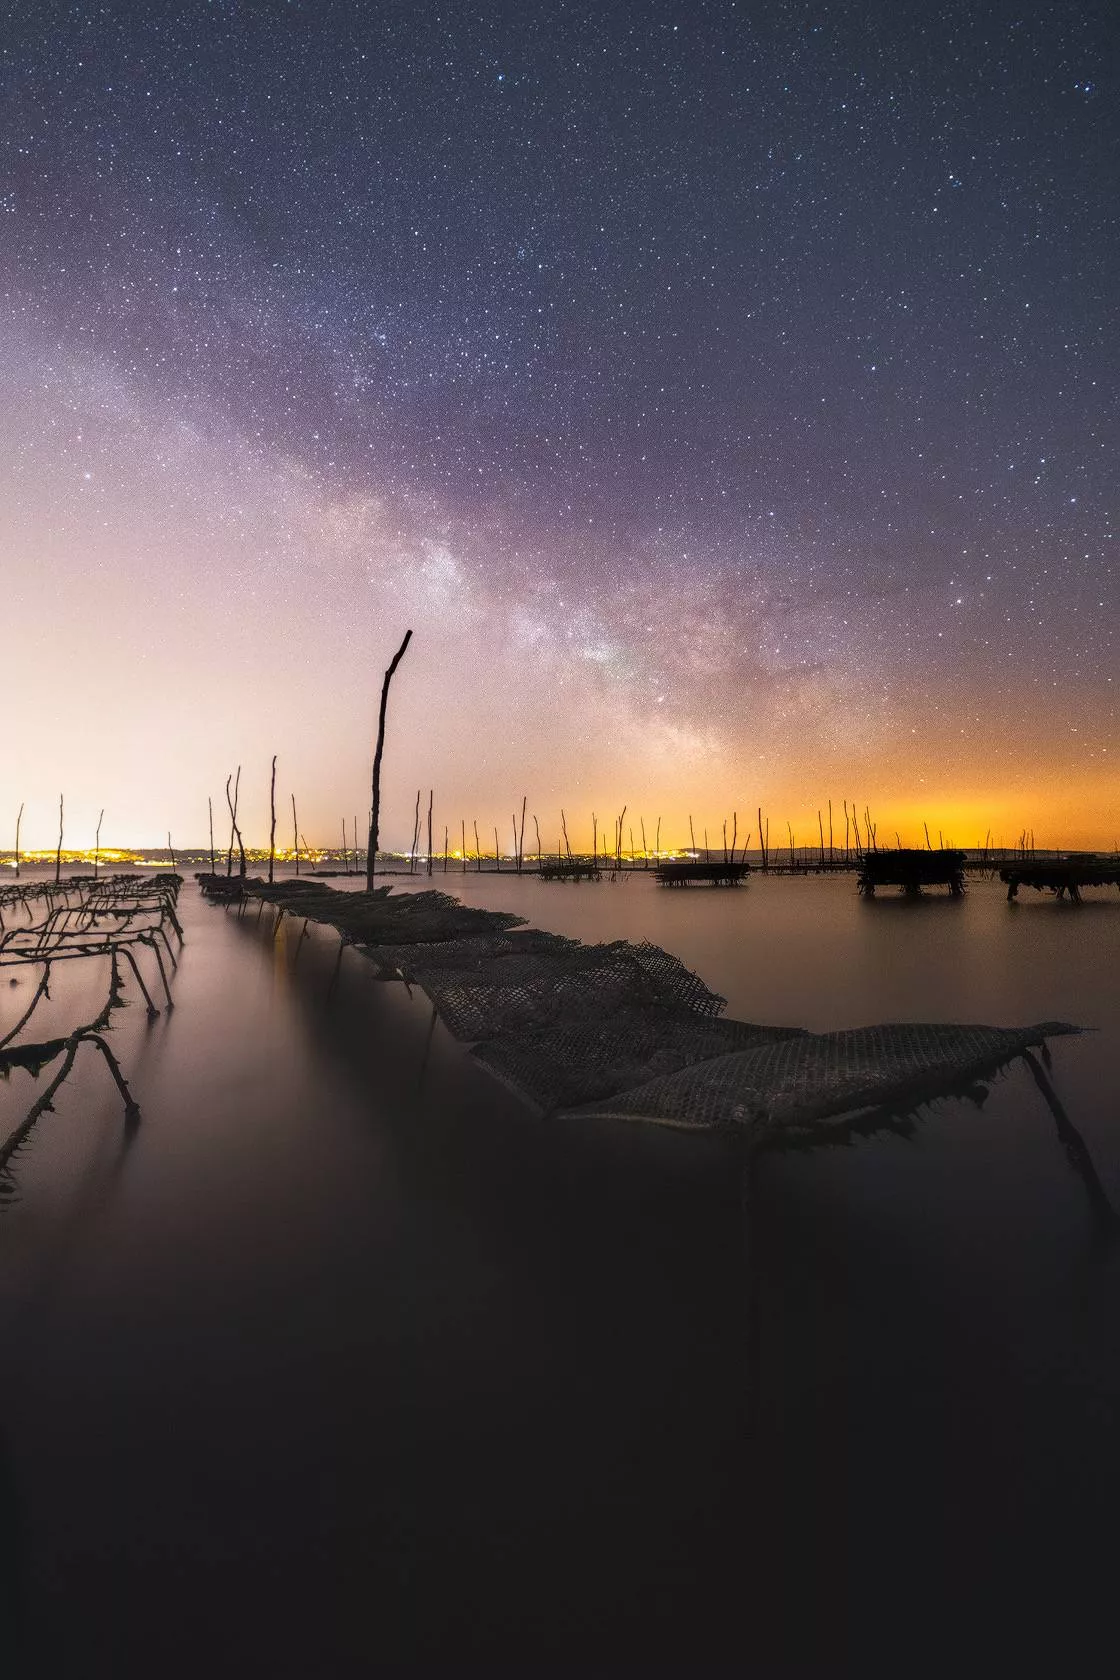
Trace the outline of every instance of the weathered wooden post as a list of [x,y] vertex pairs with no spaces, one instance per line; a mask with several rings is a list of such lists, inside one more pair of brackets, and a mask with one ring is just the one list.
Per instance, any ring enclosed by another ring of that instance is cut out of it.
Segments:
[[60,884],[61,854],[63,835],[63,797],[60,793],[59,821],[60,825],[56,857],[56,864],[55,885]]
[[103,807],[99,815],[95,836],[94,878],[97,879],[99,866],[99,840],[104,812]]
[[384,740],[387,704],[390,682],[408,646],[412,633],[411,628],[406,633],[398,650],[385,673],[379,711],[378,731],[372,769],[372,801],[370,827],[367,847],[366,890],[372,891],[374,878],[376,853],[379,841],[380,777]]
[[15,875],[18,880],[20,876],[20,833],[24,802],[21,803],[17,817],[15,840]]
[[427,816],[427,863],[426,872],[429,879],[433,875],[433,844],[432,833],[434,790],[430,789],[429,805]]
[[273,755],[271,763],[270,808],[271,819],[268,876],[269,885],[273,883],[274,877],[276,818],[275,793],[277,756]]
[[295,874],[298,879],[300,872],[299,841],[299,836],[295,797],[293,792],[291,798],[293,825],[293,847],[295,863]]

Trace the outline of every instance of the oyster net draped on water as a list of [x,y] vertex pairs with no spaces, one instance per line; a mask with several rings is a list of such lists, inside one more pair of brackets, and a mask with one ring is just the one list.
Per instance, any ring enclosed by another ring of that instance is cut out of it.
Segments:
[[1020,1028],[938,1024],[889,1024],[832,1033],[791,1035],[710,1059],[566,1111],[590,1117],[630,1119],[685,1127],[729,1129],[756,1126],[792,1133],[859,1110],[900,1104],[908,1109],[989,1076],[1025,1050],[1043,1044],[1047,1038],[1079,1030],[1060,1022]]
[[374,964],[381,975],[421,987],[452,1034],[470,1046],[475,1058],[541,1111],[593,1118],[637,1120],[692,1129],[759,1127],[790,1136],[866,1108],[911,1108],[985,1078],[1028,1048],[1076,1029],[1057,1022],[1020,1028],[956,1025],[890,1024],[822,1034],[724,1019],[724,1000],[674,956],[651,944],[622,941],[592,945],[526,927],[519,916],[465,906],[446,893],[340,893],[315,883],[249,883],[249,891],[289,912],[332,924]]

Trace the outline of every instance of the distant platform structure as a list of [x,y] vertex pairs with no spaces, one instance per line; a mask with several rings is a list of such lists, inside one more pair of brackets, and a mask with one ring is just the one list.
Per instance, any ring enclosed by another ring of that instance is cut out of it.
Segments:
[[542,881],[598,881],[602,878],[599,864],[588,859],[573,859],[540,862],[539,869],[539,876]]
[[924,888],[936,886],[947,887],[951,896],[960,897],[964,892],[965,853],[961,850],[945,848],[924,850],[900,848],[892,850],[877,850],[863,853],[857,881],[859,893],[872,898],[878,888],[893,886],[900,888],[908,897],[920,897]]
[[684,886],[692,884],[707,884],[715,886],[737,886],[747,879],[750,873],[750,865],[744,861],[688,858],[662,861],[658,863],[654,872],[657,881],[664,886]]
[[1120,886],[1120,857],[1104,858],[1090,854],[1074,855],[1045,859],[1021,859],[1000,868],[998,877],[1008,885],[1008,902],[1015,902],[1020,885],[1029,886],[1039,892],[1051,892],[1060,898],[1067,897],[1074,903],[1081,903],[1081,889],[1088,887]]

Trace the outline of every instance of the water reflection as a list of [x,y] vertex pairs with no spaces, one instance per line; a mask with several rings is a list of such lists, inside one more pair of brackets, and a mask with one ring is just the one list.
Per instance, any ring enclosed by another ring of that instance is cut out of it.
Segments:
[[[1084,1195],[1102,1218],[1120,1183],[1112,1094],[1118,1042],[1114,944],[1059,916],[1007,916],[1000,889],[974,888],[957,916],[868,914],[845,881],[755,881],[747,895],[659,895],[651,883],[553,889],[526,880],[462,877],[448,885],[582,939],[648,938],[679,954],[745,1018],[826,1028],[890,1019],[1095,1021],[1101,1033],[1056,1046],[1052,1087],[1084,1146],[1077,1177],[1063,1169],[1031,1069],[1015,1066],[980,1109],[950,1100],[910,1138],[764,1161],[744,1221],[736,1165],[722,1140],[538,1122],[448,1039],[422,996],[383,981],[333,937],[190,903],[174,1011],[129,1064],[146,1120],[128,1145],[90,1112],[62,1108],[21,1167],[25,1198],[4,1222],[0,1306],[9,1466],[31,1507],[0,1506],[0,1542],[32,1532],[22,1592],[46,1672],[86,1673],[92,1650],[114,1676],[205,1673],[226,1662],[274,1674],[534,1666],[831,1673],[887,1659],[907,1673],[964,1649],[999,1668],[1044,1653],[1077,1668],[1077,1641],[1112,1598],[1094,1534],[1116,1504],[1117,1269],[1085,1265]],[[83,1219],[54,1241],[96,1139]]]

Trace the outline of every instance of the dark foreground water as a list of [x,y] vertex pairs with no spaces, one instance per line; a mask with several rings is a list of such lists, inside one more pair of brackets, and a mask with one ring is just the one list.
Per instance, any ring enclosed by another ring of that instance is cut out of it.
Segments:
[[[736,1162],[723,1142],[643,1129],[547,1128],[473,1066],[402,987],[379,985],[351,951],[332,990],[337,940],[204,907],[190,881],[180,902],[189,939],[174,986],[176,1009],[149,1028],[135,1009],[113,1035],[144,1115],[130,1138],[103,1068],[85,1063],[16,1165],[20,1197],[0,1206],[0,1669],[14,1675],[364,1675],[398,1671],[860,1673],[1112,1668],[1120,1454],[1120,1248],[1096,1240],[1090,1204],[1024,1067],[996,1082],[983,1109],[947,1102],[913,1136],[765,1162],[746,1222]],[[1053,1082],[1120,1206],[1120,899],[1005,906],[999,886],[974,886],[965,903],[859,903],[850,880],[757,880],[739,893],[659,891],[644,879],[577,887],[468,874],[432,883],[584,938],[648,937],[679,954],[745,1018],[826,1028],[881,1020],[1076,1021],[1101,1030],[1055,1046]],[[27,1001],[2,975],[0,1035]],[[0,1119],[31,1101],[16,1078],[0,1095]]]

